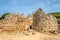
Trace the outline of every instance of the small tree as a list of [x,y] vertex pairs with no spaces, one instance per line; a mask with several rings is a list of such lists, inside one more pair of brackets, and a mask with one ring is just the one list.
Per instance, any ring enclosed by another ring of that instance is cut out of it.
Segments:
[[39,10],[42,11],[41,7]]

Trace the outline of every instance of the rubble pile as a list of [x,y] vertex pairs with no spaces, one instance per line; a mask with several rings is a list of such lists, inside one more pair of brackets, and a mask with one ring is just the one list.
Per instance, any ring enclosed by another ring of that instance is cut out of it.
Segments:
[[29,28],[30,24],[31,24],[29,18],[25,18],[23,14],[10,14],[6,15],[4,19],[0,20],[0,29],[3,29],[1,31],[11,32],[16,31],[21,32],[19,31],[23,31]]

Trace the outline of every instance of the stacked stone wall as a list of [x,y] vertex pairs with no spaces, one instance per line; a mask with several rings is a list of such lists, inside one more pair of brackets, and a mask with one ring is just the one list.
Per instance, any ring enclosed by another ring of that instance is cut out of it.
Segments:
[[58,30],[58,26],[57,19],[50,14],[46,14],[42,11],[38,10],[33,14],[33,29],[44,32],[57,32]]

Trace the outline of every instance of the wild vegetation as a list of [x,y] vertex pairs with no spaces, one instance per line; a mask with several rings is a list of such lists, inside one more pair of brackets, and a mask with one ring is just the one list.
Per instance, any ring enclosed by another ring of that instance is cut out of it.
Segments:
[[6,15],[11,13],[4,13],[0,18],[0,20],[5,18]]
[[60,24],[60,12],[52,12],[54,13],[49,13],[56,17],[59,24]]

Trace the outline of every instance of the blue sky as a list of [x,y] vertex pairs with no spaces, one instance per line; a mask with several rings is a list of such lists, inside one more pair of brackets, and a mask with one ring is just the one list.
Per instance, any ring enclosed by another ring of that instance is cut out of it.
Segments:
[[42,8],[43,9],[45,13],[54,12],[60,12],[60,0],[0,0],[0,15],[1,15],[7,12],[16,13],[14,12],[18,13],[16,12],[20,13],[24,13],[24,15],[28,15],[30,13],[34,13],[38,8]]

